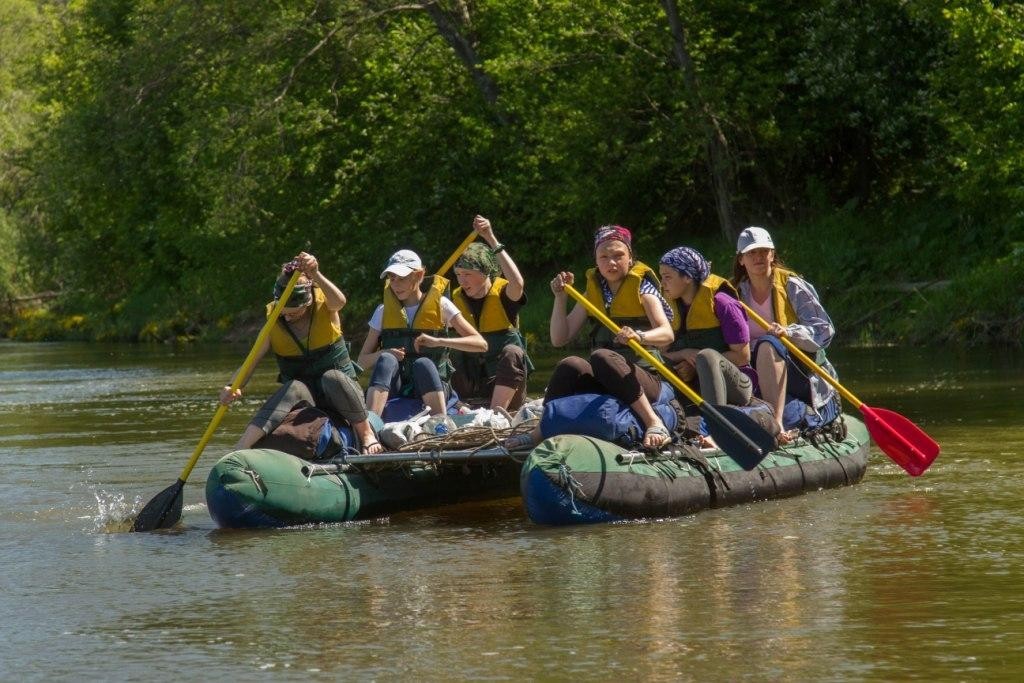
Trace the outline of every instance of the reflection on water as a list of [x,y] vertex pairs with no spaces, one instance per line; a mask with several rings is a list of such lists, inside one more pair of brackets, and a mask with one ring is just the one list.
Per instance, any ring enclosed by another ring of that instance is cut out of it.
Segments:
[[229,446],[274,380],[270,363],[259,369],[246,402],[229,413],[186,486],[183,526],[155,534],[124,533],[135,510],[176,479],[216,407],[216,390],[230,375],[247,349],[0,344],[0,526],[0,609],[5,616],[0,679],[190,679],[223,676],[252,678],[263,672],[286,678],[561,679],[572,677],[660,680],[1017,679],[1024,667],[1024,609],[1019,588],[1024,557],[1024,508],[1019,501],[1023,359],[1014,355],[901,350],[838,350],[834,355],[845,385],[868,403],[910,416],[943,445],[943,453],[924,477],[912,478],[877,452],[861,486],[668,520],[573,528],[532,526],[516,498],[402,514],[371,522],[255,532],[215,530],[203,502],[204,473]]

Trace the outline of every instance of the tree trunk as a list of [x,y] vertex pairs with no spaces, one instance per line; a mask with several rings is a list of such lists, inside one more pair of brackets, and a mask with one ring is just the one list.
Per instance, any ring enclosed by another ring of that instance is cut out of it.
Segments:
[[722,235],[731,243],[735,242],[738,232],[732,199],[734,187],[734,173],[727,140],[716,116],[702,96],[696,70],[688,51],[686,35],[680,20],[676,0],[661,0],[666,13],[673,38],[673,51],[683,76],[688,95],[700,115],[700,122],[705,138],[705,159],[711,178],[711,184]]
[[498,105],[499,89],[493,77],[483,69],[480,58],[475,49],[468,23],[469,19],[468,7],[461,0],[457,0],[462,25],[466,32],[461,31],[456,19],[441,7],[436,0],[427,0],[422,5],[434,22],[440,34],[450,46],[469,71],[472,78],[498,123],[503,126],[509,125],[509,121]]

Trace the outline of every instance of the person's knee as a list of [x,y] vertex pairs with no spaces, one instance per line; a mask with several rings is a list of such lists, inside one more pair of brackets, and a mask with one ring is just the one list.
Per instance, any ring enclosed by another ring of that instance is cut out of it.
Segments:
[[280,391],[280,395],[283,401],[292,405],[300,401],[305,400],[313,404],[313,396],[311,391],[307,385],[300,380],[292,379],[283,384]]
[[590,373],[590,367],[588,362],[583,358],[576,356],[569,356],[559,361],[552,372],[552,376],[567,377],[576,377],[581,375]]
[[399,361],[392,353],[386,352],[382,352],[378,357],[373,369],[369,383],[370,387],[378,387],[387,390],[391,385],[393,378],[399,373]]
[[770,343],[762,343],[757,346],[756,357],[758,363],[776,363],[782,360],[782,358],[777,349]]
[[610,349],[597,349],[590,355],[590,363],[593,374],[600,381],[604,383],[617,381],[630,373],[630,369],[625,363],[621,355]]
[[712,348],[704,348],[697,352],[695,359],[695,363],[696,367],[715,367],[719,362],[720,354]]
[[526,354],[522,348],[513,344],[509,344],[504,346],[499,355],[497,361],[497,369],[500,374],[508,374],[518,377],[525,376],[526,368]]
[[387,352],[381,353],[376,362],[375,369],[380,369],[381,371],[396,372],[399,366],[399,360],[393,353]]
[[442,390],[443,388],[441,384],[440,377],[437,367],[429,358],[422,357],[415,360],[412,365],[412,374],[414,383],[421,392]]
[[354,381],[340,370],[332,369],[325,372],[321,377],[321,385],[325,391],[330,392],[336,391],[347,392],[350,388]]
[[327,371],[321,378],[321,387],[324,393],[332,403],[339,407],[351,405],[361,399],[362,392],[357,382],[341,371],[336,369]]

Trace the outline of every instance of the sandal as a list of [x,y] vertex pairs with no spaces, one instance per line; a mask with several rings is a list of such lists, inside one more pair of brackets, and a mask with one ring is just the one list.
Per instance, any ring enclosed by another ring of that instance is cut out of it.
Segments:
[[[643,439],[643,446],[648,449],[657,450],[669,443],[671,436],[666,427],[661,424],[656,424],[646,429]],[[650,443],[652,439],[657,439],[657,443]]]
[[536,445],[530,432],[521,432],[512,435],[505,439],[503,445],[506,450],[513,451],[531,449]]
[[377,439],[366,443],[362,447],[360,453],[363,455],[376,455],[384,452],[384,448]]

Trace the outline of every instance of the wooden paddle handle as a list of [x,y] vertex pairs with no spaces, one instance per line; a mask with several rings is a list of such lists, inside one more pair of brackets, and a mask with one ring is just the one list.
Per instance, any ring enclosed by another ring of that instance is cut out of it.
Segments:
[[[680,390],[690,401],[699,406],[704,402],[702,398],[676,375],[673,371],[668,368],[634,339],[630,339],[628,344],[631,349],[658,370],[660,374],[676,388]],[[570,296],[587,309],[589,313],[612,331],[618,334],[622,329],[603,312],[570,285],[565,285],[564,289]]]
[[439,275],[444,276],[462,254],[468,246],[474,242],[477,236],[477,232],[474,230],[467,236],[451,255],[445,263],[437,270],[436,274]]
[[[286,304],[302,272],[296,268],[259,333],[254,344],[236,375],[231,385],[232,393],[239,388],[244,380],[249,374],[256,360],[259,350],[270,334],[273,327]],[[227,405],[220,404],[179,478],[182,483],[186,481],[199,458],[227,411]]]

